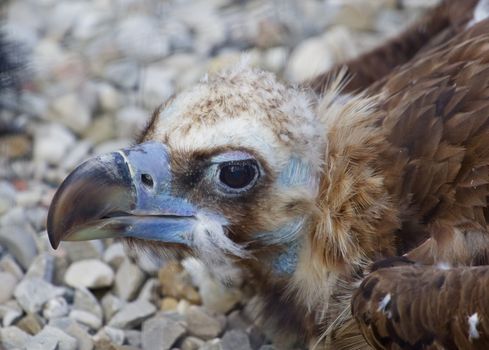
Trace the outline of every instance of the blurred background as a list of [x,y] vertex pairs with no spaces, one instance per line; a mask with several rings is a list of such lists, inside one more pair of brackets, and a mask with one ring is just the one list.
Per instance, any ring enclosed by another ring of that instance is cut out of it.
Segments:
[[198,260],[188,259],[181,263],[169,263],[124,250],[120,243],[109,241],[63,243],[56,252],[49,247],[45,227],[47,210],[56,187],[73,168],[88,157],[127,146],[144,126],[154,109],[172,95],[191,85],[204,75],[233,65],[245,51],[254,66],[275,72],[282,79],[298,83],[326,70],[335,63],[358,55],[403,29],[427,8],[438,2],[433,0],[270,0],[172,0],[0,0],[0,30],[3,43],[0,50],[0,349],[243,349],[292,349],[294,344],[284,344],[253,322],[254,302],[245,280],[229,289],[215,283]]

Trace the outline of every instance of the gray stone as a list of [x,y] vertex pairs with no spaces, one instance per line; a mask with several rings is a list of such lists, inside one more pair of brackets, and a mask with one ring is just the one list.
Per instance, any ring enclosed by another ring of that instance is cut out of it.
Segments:
[[[116,120],[117,136],[120,138],[133,138],[143,129],[150,117],[151,113],[136,106],[128,106],[118,111],[115,120]],[[160,99],[159,104],[163,101]]]
[[18,303],[14,300],[11,300],[6,303],[1,305],[0,306],[0,319],[2,319],[2,326],[5,327],[11,326],[21,318],[23,314],[23,311]]
[[40,315],[31,313],[30,313],[21,318],[20,320],[16,322],[16,326],[29,334],[34,335],[40,332],[45,324],[45,322]]
[[21,265],[23,269],[27,269],[33,261],[37,254],[37,246],[33,236],[32,230],[29,225],[22,224],[24,225],[8,226],[0,227],[0,245],[4,246],[15,258],[17,262]]
[[59,124],[52,124],[44,124],[37,128],[34,137],[34,160],[41,162],[46,162],[50,164],[59,164],[65,156],[70,148],[75,144],[75,136],[65,127]]
[[46,326],[40,332],[30,339],[26,346],[26,349],[33,350],[75,350],[77,347],[77,340],[71,336],[67,334],[61,330],[50,326]]
[[182,341],[181,346],[180,345],[181,350],[198,350],[202,347],[203,347],[205,343],[206,342],[196,337],[191,336],[187,337]]
[[51,319],[48,325],[60,329],[71,336],[77,340],[78,348],[77,350],[93,350],[93,344],[92,337],[88,334],[86,330],[80,326],[77,322],[67,317],[62,318]]
[[33,277],[31,278],[24,278],[17,286],[14,292],[14,295],[18,302],[25,311],[29,313],[35,313],[40,311],[45,303],[49,300],[64,294],[64,288],[56,287],[47,282],[43,279],[38,277]]
[[94,154],[97,155],[113,152],[126,147],[133,143],[132,139],[114,139],[116,140],[112,140],[101,143],[94,148]]
[[0,304],[1,304],[11,299],[13,295],[15,288],[17,284],[17,279],[15,276],[8,272],[0,271]]
[[110,320],[113,316],[115,314],[122,309],[122,308],[126,303],[126,302],[110,293],[106,293],[108,294],[105,294],[101,301],[102,306],[104,314],[105,320]]
[[82,140],[76,144],[73,148],[68,151],[61,164],[61,167],[69,171],[73,170],[77,166],[81,163],[88,158],[89,152],[92,146],[91,142],[87,140]]
[[173,345],[185,332],[185,328],[180,324],[170,319],[158,316],[147,320],[143,323],[142,330],[142,346],[143,350],[150,350],[154,349],[169,350]]
[[115,283],[114,287],[116,295],[122,299],[128,301],[134,299],[141,286],[144,281],[145,277],[144,273],[140,270],[138,266],[130,262],[129,259],[125,259],[118,269],[115,278]]
[[168,99],[174,92],[174,88],[172,82],[174,73],[165,68],[151,66],[146,68],[144,76],[142,80],[143,102],[145,107],[152,109],[158,106]]
[[69,313],[69,317],[80,323],[89,327],[92,329],[97,330],[102,326],[102,319],[93,314],[87,311],[81,310],[73,310]]
[[0,348],[7,350],[15,350],[22,349],[28,343],[32,336],[23,331],[17,327],[13,326],[2,328],[0,330]]
[[77,288],[75,292],[74,298],[74,302],[73,309],[80,310],[88,312],[96,316],[97,318],[102,319],[103,317],[103,313],[102,308],[99,303],[95,296],[89,290],[85,288]]
[[68,94],[58,97],[52,101],[51,107],[50,119],[54,121],[60,122],[75,132],[80,133],[84,131],[89,126],[91,119],[91,112],[87,106],[76,93],[69,93]]
[[0,181],[0,215],[6,212],[8,209],[12,208],[15,204],[17,192],[14,186],[8,182],[6,181]]
[[222,338],[221,342],[222,350],[252,350],[252,349],[248,335],[244,331],[240,330],[231,330],[226,332]]
[[97,95],[98,105],[101,110],[105,112],[112,112],[119,108],[121,104],[121,98],[119,94],[115,88],[110,84],[106,82],[101,82],[96,84],[96,91]]
[[192,305],[188,308],[186,316],[187,328],[190,334],[205,340],[211,339],[217,337],[223,330],[225,326],[225,317],[221,315],[221,317],[211,314],[201,307]]
[[48,319],[57,318],[63,317],[67,315],[69,311],[69,307],[67,302],[65,298],[63,297],[57,297],[50,300],[46,303],[44,305],[43,311],[42,313],[44,318]]
[[137,64],[133,62],[126,60],[119,60],[121,61],[116,61],[107,65],[105,68],[104,74],[105,78],[117,86],[124,89],[133,89],[137,86],[139,79],[139,68]]
[[155,301],[157,298],[158,280],[155,278],[149,278],[145,283],[140,292],[138,296],[138,299],[142,299],[150,301]]
[[135,347],[141,348],[142,344],[142,338],[141,331],[135,330],[124,330],[124,333],[127,344],[128,344]]
[[114,273],[108,265],[99,260],[93,259],[83,260],[77,261],[70,265],[65,274],[65,283],[74,288],[101,288],[111,286],[114,279]]
[[207,341],[203,346],[198,349],[200,350],[222,350],[222,348],[221,339],[214,339]]
[[144,300],[137,300],[127,304],[110,319],[108,325],[113,327],[118,328],[124,329],[136,327],[140,324],[146,319],[156,312],[156,307],[148,301]]
[[66,250],[68,256],[71,261],[75,261],[91,259],[100,259],[103,253],[104,247],[102,241],[98,240],[90,240],[92,241],[70,242],[63,242],[62,248]]
[[55,257],[47,253],[42,253],[35,258],[33,262],[30,266],[26,274],[26,277],[36,277],[41,278],[50,283],[53,281],[54,271],[54,263]]
[[140,61],[151,61],[159,59],[169,54],[170,48],[168,38],[160,31],[161,25],[153,17],[137,14],[128,17],[119,24],[116,30],[116,42],[119,48],[122,52],[124,56],[134,58]]
[[103,255],[103,260],[107,263],[115,270],[119,269],[118,268],[126,258],[126,253],[125,253],[123,244],[120,242],[116,242],[108,246]]
[[10,255],[6,255],[1,258],[0,263],[0,270],[2,270],[11,274],[15,276],[17,280],[18,280],[22,279],[24,275],[22,270],[21,268]]

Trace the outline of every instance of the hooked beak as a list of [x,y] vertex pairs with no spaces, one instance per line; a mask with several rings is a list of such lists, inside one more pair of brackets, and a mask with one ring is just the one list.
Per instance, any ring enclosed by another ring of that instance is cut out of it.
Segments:
[[196,208],[183,198],[176,197],[171,194],[171,176],[169,156],[166,145],[155,142],[147,142],[130,148],[91,159],[80,165],[66,178],[57,191],[49,209],[47,227],[50,242],[53,248],[57,248],[61,240],[73,241],[117,237],[131,237],[179,244],[190,245],[190,234],[195,224]]

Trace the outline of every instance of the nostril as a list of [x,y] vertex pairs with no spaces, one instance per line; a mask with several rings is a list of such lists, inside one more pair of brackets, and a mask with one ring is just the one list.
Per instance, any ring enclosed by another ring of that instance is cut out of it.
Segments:
[[149,189],[153,189],[154,183],[153,179],[150,174],[144,173],[142,174],[141,175],[141,181],[145,187],[146,187]]

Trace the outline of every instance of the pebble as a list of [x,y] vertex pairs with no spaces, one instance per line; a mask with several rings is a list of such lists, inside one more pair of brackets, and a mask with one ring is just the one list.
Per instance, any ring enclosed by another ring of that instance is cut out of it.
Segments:
[[196,337],[190,336],[184,339],[181,344],[181,350],[199,350],[200,348],[204,346],[205,343],[206,342]]
[[160,302],[160,310],[165,311],[172,311],[176,310],[178,305],[178,301],[176,299],[169,297],[164,297]]
[[179,338],[185,334],[185,329],[181,324],[170,319],[159,316],[145,321],[142,326],[142,346],[143,350],[148,350],[157,349],[168,350],[172,348],[172,347]]
[[126,253],[125,253],[123,244],[121,242],[117,242],[108,246],[104,253],[103,258],[104,261],[108,264],[115,270],[117,270],[122,263],[126,258]]
[[[136,106],[128,106],[118,111],[115,117],[115,121],[117,133],[118,138],[135,138],[139,132],[143,129],[149,119],[150,115],[147,111]],[[162,100],[160,95],[160,98],[156,104],[152,105],[154,108],[160,104]],[[159,85],[164,85],[165,81],[161,81]],[[146,76],[148,73],[146,71]]]
[[163,296],[169,296],[177,299],[181,299],[183,298],[195,304],[200,304],[201,302],[200,296],[196,290],[191,284],[190,277],[182,267],[180,264],[174,262],[170,262],[160,270],[158,275],[161,287],[161,292]]
[[151,303],[145,300],[136,300],[136,301],[129,303],[125,305],[112,317],[108,323],[108,325],[117,328],[126,329],[136,327],[140,324],[147,318],[156,312],[156,307]]
[[69,307],[67,302],[65,298],[63,297],[57,297],[50,300],[44,305],[42,313],[43,317],[47,319],[58,318],[63,317],[67,315],[69,311]]
[[67,317],[62,318],[51,319],[47,325],[60,329],[69,335],[77,340],[78,350],[93,350],[93,342],[92,338],[85,329],[80,326],[77,322]]
[[102,319],[91,313],[83,310],[73,310],[69,313],[69,317],[74,320],[93,329],[99,329],[102,325]]
[[190,334],[206,340],[208,340],[216,337],[222,332],[225,327],[226,322],[224,316],[211,315],[208,311],[199,306],[191,305],[188,310],[185,319],[188,325],[188,330]]
[[141,348],[142,344],[142,338],[141,333],[143,332],[136,330],[124,330],[124,335],[127,343],[132,346],[139,348]]
[[49,300],[64,294],[64,289],[60,287],[56,287],[47,282],[43,279],[38,277],[26,277],[17,285],[13,295],[24,310],[29,313],[35,313],[40,311],[45,303]]
[[50,108],[51,108],[50,119],[61,123],[70,129],[77,133],[83,132],[89,125],[91,121],[91,112],[88,108],[86,103],[84,103],[76,93],[70,93],[58,97],[52,101]]
[[26,277],[36,277],[41,278],[50,283],[52,283],[54,275],[54,263],[55,257],[46,253],[42,253],[36,257],[26,273]]
[[90,240],[92,241],[69,242],[63,242],[62,248],[66,251],[68,257],[71,261],[75,261],[91,259],[100,259],[103,253],[104,247],[103,242],[99,240]]
[[75,136],[67,128],[60,124],[45,124],[36,129],[34,136],[34,158],[38,163],[59,164],[65,156],[70,148],[75,144]]
[[78,288],[75,290],[73,307],[75,310],[79,310],[87,312],[93,315],[97,318],[101,320],[103,317],[103,313],[102,308],[97,299],[88,289],[84,288]]
[[154,302],[156,301],[158,297],[157,293],[158,289],[158,280],[155,278],[149,278],[144,284],[138,296],[138,299],[142,299]]
[[37,254],[37,247],[36,242],[33,236],[32,229],[27,224],[22,224],[20,225],[0,227],[0,245],[6,248],[15,258],[24,270],[27,269],[34,260]]
[[24,274],[21,268],[10,255],[4,255],[0,260],[0,270],[2,270],[11,274],[16,277],[17,281],[23,278]]
[[114,289],[117,296],[126,301],[129,301],[134,299],[138,292],[145,279],[145,275],[137,265],[132,263],[129,259],[125,259],[118,269],[115,278]]
[[105,78],[116,86],[120,88],[129,90],[136,88],[139,81],[139,68],[137,64],[131,61],[127,60],[120,60],[109,64],[105,67],[104,76]]
[[49,326],[45,326],[42,331],[35,335],[34,337],[30,338],[26,345],[26,349],[33,350],[76,350],[77,346],[77,339],[67,334],[60,329]]
[[15,288],[17,284],[17,279],[15,276],[8,272],[0,271],[0,304],[1,304],[11,299],[13,295]]
[[108,265],[99,260],[93,259],[83,260],[77,261],[70,265],[65,274],[65,281],[67,285],[76,288],[101,288],[111,286],[114,279],[114,272]]
[[5,327],[11,326],[21,318],[23,314],[23,311],[18,303],[14,300],[10,300],[10,301],[0,305],[0,317],[2,320],[2,326]]
[[24,348],[24,345],[28,343],[32,336],[23,331],[17,327],[13,326],[2,328],[0,330],[0,348],[7,350],[16,350]]
[[113,344],[117,345],[121,345],[123,344],[125,339],[125,335],[124,331],[116,328],[106,326],[101,329],[94,335],[93,340],[97,343],[103,342],[104,341],[108,341]]
[[16,324],[17,328],[18,327],[29,334],[34,335],[40,332],[42,329],[45,323],[43,319],[37,314],[30,313],[25,316],[19,320]]
[[116,313],[126,304],[124,301],[110,293],[108,293],[102,298],[101,303],[104,314],[105,320],[110,320],[113,316]]
[[251,346],[250,341],[248,336],[245,331],[239,330],[231,330],[226,332],[222,338],[221,343],[222,350],[253,350]]

